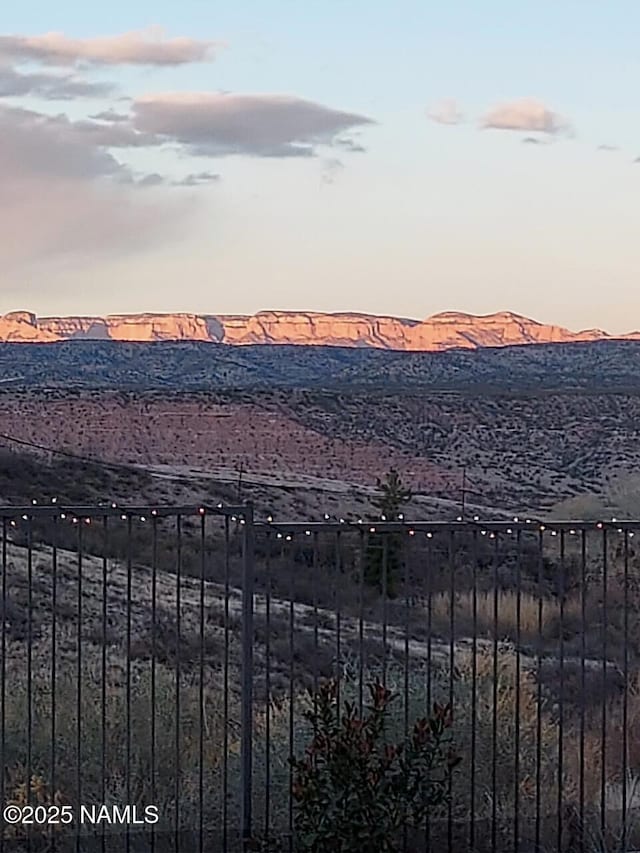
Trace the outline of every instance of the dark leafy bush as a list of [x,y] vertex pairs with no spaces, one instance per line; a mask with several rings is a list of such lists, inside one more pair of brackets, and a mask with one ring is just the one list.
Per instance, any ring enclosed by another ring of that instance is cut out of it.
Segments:
[[390,705],[397,696],[378,682],[369,685],[371,702],[363,716],[359,716],[355,703],[344,702],[344,713],[338,714],[337,684],[332,679],[319,690],[313,708],[305,714],[313,729],[313,736],[302,758],[292,758],[295,850],[313,853],[330,849],[336,853],[380,853],[395,850],[403,827],[423,827],[427,815],[446,802],[449,779],[453,769],[460,761],[451,744],[452,713],[449,707],[435,704],[432,718],[423,717],[415,722],[411,736],[399,743],[392,743],[384,736]]

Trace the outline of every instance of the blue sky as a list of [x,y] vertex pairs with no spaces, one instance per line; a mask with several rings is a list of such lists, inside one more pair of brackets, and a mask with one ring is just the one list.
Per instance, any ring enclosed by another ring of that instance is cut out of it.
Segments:
[[[62,0],[55,5],[25,1],[3,10],[0,74],[14,74],[0,99],[0,117],[10,142],[0,143],[4,239],[2,311],[26,308],[41,314],[188,311],[207,313],[248,313],[262,309],[352,310],[421,318],[445,309],[484,313],[506,309],[574,328],[601,327],[617,333],[640,327],[638,212],[640,187],[640,130],[635,100],[639,74],[640,6],[630,0],[541,2],[316,2],[112,2],[105,7]],[[182,38],[180,61],[144,60],[144,42]],[[76,86],[68,96],[41,97],[52,75]],[[110,92],[77,94],[78,84],[111,84]],[[33,76],[15,92],[15,73]],[[89,118],[110,110],[119,114],[119,120]],[[215,42],[204,62],[198,51],[208,41]],[[116,132],[128,134],[126,143],[108,144]],[[118,47],[128,39],[133,48],[122,58]],[[112,37],[104,50],[96,45],[102,37]]]

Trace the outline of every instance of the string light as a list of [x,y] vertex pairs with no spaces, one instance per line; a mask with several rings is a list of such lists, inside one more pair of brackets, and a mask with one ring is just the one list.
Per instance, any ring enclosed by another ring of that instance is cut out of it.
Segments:
[[305,535],[309,536],[311,535],[311,531],[309,530],[305,530]]

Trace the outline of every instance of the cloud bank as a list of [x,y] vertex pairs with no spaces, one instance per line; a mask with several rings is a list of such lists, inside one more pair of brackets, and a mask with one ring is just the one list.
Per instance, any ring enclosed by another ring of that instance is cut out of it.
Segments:
[[445,99],[431,109],[427,111],[427,116],[434,122],[446,125],[457,125],[463,122],[464,118],[458,107],[457,102],[453,99]]
[[174,66],[213,59],[222,44],[217,42],[183,37],[164,38],[164,31],[156,26],[145,30],[128,32],[118,35],[79,39],[66,36],[62,33],[52,32],[36,36],[14,35],[0,36],[0,59],[22,62],[28,61],[59,67],[87,64],[92,65],[113,65],[126,64],[160,66]]
[[[135,100],[133,106],[133,125],[140,132],[150,134],[185,145],[193,154],[216,156],[235,154],[288,157],[314,155],[316,145],[333,143],[337,135],[352,128],[373,123],[371,119],[363,116],[330,108],[304,99],[286,95],[206,93],[173,93],[150,95]],[[344,138],[338,143],[344,145]]]
[[493,107],[481,120],[480,128],[527,132],[537,132],[550,135],[567,134],[571,133],[571,125],[566,119],[546,106],[541,102],[532,98],[523,98]]

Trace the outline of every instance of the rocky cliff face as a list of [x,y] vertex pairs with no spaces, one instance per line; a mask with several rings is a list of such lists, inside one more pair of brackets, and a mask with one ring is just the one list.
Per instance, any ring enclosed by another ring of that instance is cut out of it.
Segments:
[[[137,314],[100,317],[60,317],[38,318],[32,312],[16,311],[0,317],[0,341],[25,342],[49,342],[79,339],[151,342],[164,340],[205,341],[240,345],[253,344],[299,344],[362,347],[414,351],[439,351],[455,348],[471,349],[526,344],[600,340],[613,337],[597,329],[575,332],[553,325],[546,325],[510,312],[500,312],[484,316],[477,316],[459,312],[442,312],[423,321],[352,313],[333,313],[265,311],[252,315]],[[640,339],[640,332],[633,332],[618,338]]]

